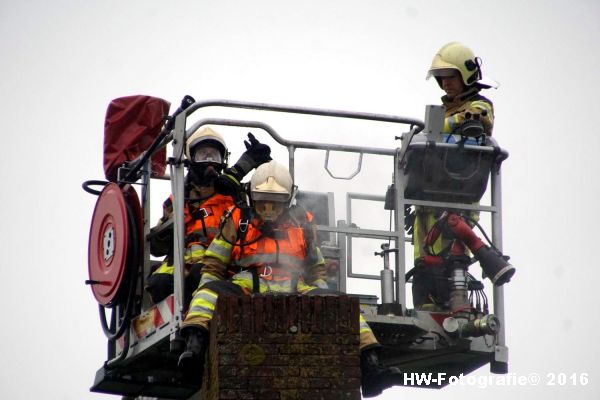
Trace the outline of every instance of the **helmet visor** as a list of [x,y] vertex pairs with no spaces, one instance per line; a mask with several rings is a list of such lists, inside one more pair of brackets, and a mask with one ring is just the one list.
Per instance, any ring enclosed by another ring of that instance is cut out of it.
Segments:
[[270,192],[252,191],[251,196],[254,201],[262,201],[277,202],[284,203],[290,200],[290,194],[281,192],[279,193]]
[[221,153],[218,149],[210,146],[198,146],[194,149],[192,157],[192,161],[196,163],[210,162],[215,163],[222,163],[223,161]]
[[427,77],[425,78],[429,79],[432,76],[439,78],[447,77],[451,77],[455,75],[459,75],[461,73],[457,70],[459,69],[451,68],[442,68],[438,69],[431,69],[428,73]]

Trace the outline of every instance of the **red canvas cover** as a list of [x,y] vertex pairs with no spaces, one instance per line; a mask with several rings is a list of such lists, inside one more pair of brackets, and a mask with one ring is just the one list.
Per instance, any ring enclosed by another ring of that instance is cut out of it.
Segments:
[[[164,123],[164,119],[168,114],[170,103],[165,100],[151,96],[138,95],[134,96],[123,97],[112,100],[107,109],[104,130],[104,168],[106,179],[116,181],[118,168],[126,161],[134,160],[142,153],[149,148],[159,134]],[[162,148],[151,157],[152,174],[160,176],[164,175],[166,167],[166,148]]]

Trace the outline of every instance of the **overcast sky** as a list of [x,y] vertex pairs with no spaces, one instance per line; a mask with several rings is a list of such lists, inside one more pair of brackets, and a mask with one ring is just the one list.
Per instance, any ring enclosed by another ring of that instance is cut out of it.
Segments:
[[[4,250],[1,330],[0,397],[10,399],[109,399],[118,397],[89,393],[95,372],[103,364],[106,344],[98,320],[96,302],[84,281],[87,277],[87,245],[89,224],[96,198],[80,190],[83,180],[102,179],[103,118],[110,99],[133,94],[146,94],[168,99],[175,107],[186,93],[200,99],[220,98],[392,114],[422,119],[426,104],[438,104],[441,93],[435,82],[424,79],[434,53],[446,42],[457,40],[469,45],[483,60],[483,74],[502,83],[498,90],[487,91],[496,108],[495,138],[511,153],[503,168],[504,246],[518,272],[506,289],[506,329],[511,374],[541,374],[541,385],[503,388],[451,387],[436,392],[401,388],[388,389],[380,398],[442,399],[449,395],[470,398],[505,399],[511,396],[551,399],[600,397],[597,294],[600,272],[597,251],[599,169],[595,157],[599,149],[597,91],[600,87],[600,4],[596,0],[468,1],[170,1],[38,1],[0,2],[0,113],[3,122],[0,167],[4,206],[0,211],[0,248]],[[287,138],[395,148],[400,130],[371,125],[324,122],[299,117],[265,116],[234,111],[227,116],[265,120]],[[391,164],[374,160],[352,184],[352,191],[384,191],[391,178]],[[324,155],[309,153],[298,162],[298,184],[311,189],[330,182],[318,168]],[[547,375],[589,373],[589,385],[548,386]],[[241,135],[227,136],[234,159],[241,153]],[[342,176],[355,169],[352,161],[342,157],[335,166]],[[373,259],[371,273],[379,272],[381,260]],[[487,366],[476,372],[478,376],[490,375]],[[278,157],[287,153],[273,146]]]

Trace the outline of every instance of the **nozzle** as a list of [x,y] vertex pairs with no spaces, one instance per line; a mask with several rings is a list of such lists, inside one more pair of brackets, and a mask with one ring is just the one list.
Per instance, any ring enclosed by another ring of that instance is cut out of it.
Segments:
[[501,286],[510,281],[510,280],[516,271],[514,267],[507,261],[508,257],[502,255],[491,249],[487,246],[484,246],[474,252],[475,257],[477,258],[486,276],[497,286]]
[[459,133],[464,136],[473,137],[478,137],[484,133],[484,129],[483,124],[480,122],[478,114],[477,117],[478,118],[468,119],[461,125],[459,129]]

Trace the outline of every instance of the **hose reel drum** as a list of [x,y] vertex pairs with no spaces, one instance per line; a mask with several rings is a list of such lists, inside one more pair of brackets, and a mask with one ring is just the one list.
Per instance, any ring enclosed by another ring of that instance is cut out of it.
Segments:
[[101,192],[96,203],[92,219],[89,237],[88,256],[88,265],[89,279],[87,283],[91,286],[93,295],[101,306],[110,308],[125,301],[128,295],[128,289],[139,261],[142,213],[138,196],[135,190],[129,185],[122,189],[115,183],[108,183]]

